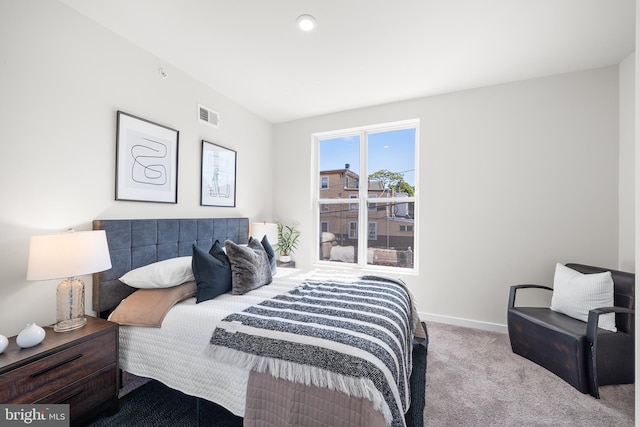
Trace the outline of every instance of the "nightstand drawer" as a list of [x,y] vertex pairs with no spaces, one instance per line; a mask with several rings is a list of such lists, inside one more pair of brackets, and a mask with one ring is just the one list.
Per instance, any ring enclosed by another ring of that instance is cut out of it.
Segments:
[[7,403],[33,403],[103,368],[116,362],[116,332],[112,331],[71,347],[23,366],[0,376],[0,402]]
[[76,420],[91,409],[117,395],[116,374],[116,365],[114,363],[93,374],[33,403],[42,404],[70,404],[70,414],[73,420]]

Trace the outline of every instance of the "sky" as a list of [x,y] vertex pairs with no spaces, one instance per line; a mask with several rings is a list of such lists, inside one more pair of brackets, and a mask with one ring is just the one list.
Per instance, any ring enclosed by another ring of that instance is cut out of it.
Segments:
[[[368,159],[369,167],[368,174],[384,169],[396,172],[403,173],[405,181],[415,187],[415,129],[401,129],[368,134]],[[360,135],[320,140],[320,170],[343,169],[348,162],[351,170],[361,175],[359,157]]]

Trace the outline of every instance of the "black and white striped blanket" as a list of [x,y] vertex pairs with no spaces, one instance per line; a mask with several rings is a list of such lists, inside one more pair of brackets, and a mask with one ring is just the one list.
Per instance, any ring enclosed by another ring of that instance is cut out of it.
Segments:
[[330,282],[307,282],[288,292],[228,316],[219,323],[211,338],[212,350],[218,360],[248,369],[269,373],[275,377],[295,382],[338,390],[352,396],[366,398],[372,401],[375,408],[383,413],[388,425],[405,426],[404,414],[410,405],[409,383],[411,370],[412,340],[417,314],[409,291],[402,281],[367,275],[352,283]]

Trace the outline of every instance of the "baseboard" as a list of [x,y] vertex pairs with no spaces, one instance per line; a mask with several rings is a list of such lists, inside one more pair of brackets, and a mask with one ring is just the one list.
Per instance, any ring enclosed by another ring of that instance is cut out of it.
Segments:
[[420,320],[428,322],[434,322],[478,329],[496,332],[504,333],[508,332],[506,325],[460,318],[456,317],[439,315],[419,312]]

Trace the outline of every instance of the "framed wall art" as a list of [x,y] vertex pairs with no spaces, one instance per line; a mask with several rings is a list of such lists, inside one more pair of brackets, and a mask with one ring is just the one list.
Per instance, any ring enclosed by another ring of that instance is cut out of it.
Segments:
[[168,203],[177,203],[178,153],[179,135],[178,131],[126,113],[117,111],[116,163],[116,200],[140,201]]
[[236,151],[202,140],[201,171],[201,206],[212,206],[235,207],[236,203],[236,169],[237,155]]

